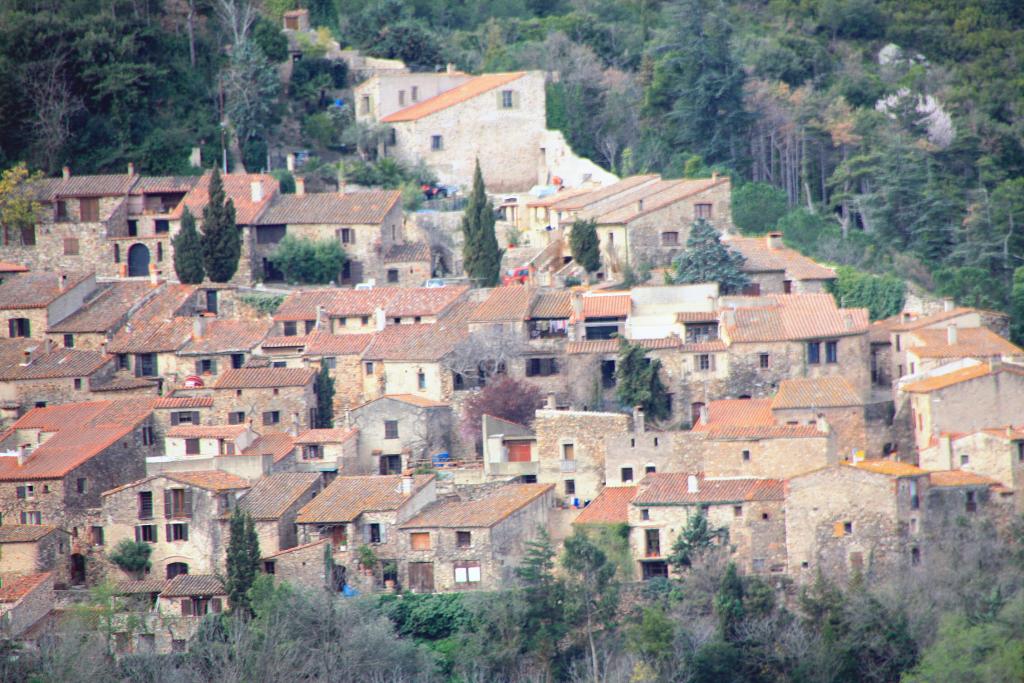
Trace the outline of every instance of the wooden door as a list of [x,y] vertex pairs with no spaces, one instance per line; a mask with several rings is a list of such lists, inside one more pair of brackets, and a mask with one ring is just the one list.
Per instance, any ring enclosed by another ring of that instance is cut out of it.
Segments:
[[410,562],[408,570],[409,576],[409,588],[416,593],[430,593],[434,591],[434,567],[432,562]]
[[508,450],[508,462],[531,462],[531,446],[530,442],[509,442],[507,446]]

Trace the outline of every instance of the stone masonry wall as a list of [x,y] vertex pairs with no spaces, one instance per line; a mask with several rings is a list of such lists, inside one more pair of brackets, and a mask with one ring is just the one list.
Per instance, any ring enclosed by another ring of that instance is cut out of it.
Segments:
[[[556,484],[556,498],[564,503],[577,497],[581,502],[594,499],[604,485],[607,436],[621,434],[629,429],[629,417],[624,414],[573,411],[537,410],[533,427],[537,437],[537,450],[539,463],[538,482]],[[573,446],[573,461],[563,460],[564,447],[567,443]],[[566,481],[573,481],[576,493],[567,493]]]

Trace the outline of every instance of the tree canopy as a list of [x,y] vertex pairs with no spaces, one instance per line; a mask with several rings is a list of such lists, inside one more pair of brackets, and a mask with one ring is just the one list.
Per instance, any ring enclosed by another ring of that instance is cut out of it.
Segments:
[[739,253],[731,250],[721,242],[721,235],[715,227],[705,220],[699,219],[691,227],[685,251],[676,258],[673,264],[672,282],[679,284],[718,283],[721,294],[730,294],[740,292],[749,282],[749,278],[742,270],[746,259]]
[[493,205],[486,193],[483,178],[478,160],[475,168],[473,185],[462,221],[464,269],[468,275],[479,287],[490,287],[498,284],[500,278],[502,251],[498,246],[495,230],[495,218]]

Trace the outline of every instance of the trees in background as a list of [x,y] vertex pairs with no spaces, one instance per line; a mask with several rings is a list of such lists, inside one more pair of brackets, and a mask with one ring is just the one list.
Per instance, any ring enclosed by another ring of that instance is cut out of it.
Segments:
[[0,245],[34,245],[35,226],[43,207],[36,199],[32,185],[42,179],[41,173],[29,173],[26,164],[20,163],[4,171],[0,176]]
[[749,279],[742,269],[746,259],[739,253],[731,250],[721,242],[721,235],[716,228],[704,219],[698,219],[692,226],[688,237],[685,251],[676,258],[673,264],[672,282],[678,284],[718,283],[720,294],[731,294],[739,292],[749,283]]
[[225,587],[232,612],[243,615],[252,615],[252,609],[250,591],[260,571],[261,556],[258,537],[251,516],[236,506],[231,515],[229,527],[230,536],[227,550],[226,565],[227,571]]
[[205,272],[211,281],[221,283],[229,281],[237,270],[241,252],[241,237],[235,219],[236,215],[233,200],[226,198],[219,169],[215,165],[209,184],[208,201],[203,210],[202,234],[203,262]]
[[596,228],[596,223],[594,219],[587,220],[578,219],[573,222],[569,238],[570,249],[574,260],[590,274],[600,269],[601,264],[599,239]]
[[749,182],[733,188],[731,195],[731,212],[733,224],[744,234],[761,234],[773,230],[778,222],[789,210],[787,198],[785,192],[771,185],[761,182]]
[[465,209],[461,227],[463,235],[463,258],[464,270],[478,287],[492,287],[499,283],[502,253],[498,246],[495,231],[495,218],[493,205],[486,193],[478,159],[474,174],[473,187]]
[[174,267],[179,281],[183,284],[199,284],[203,282],[205,275],[203,259],[203,249],[200,236],[196,229],[194,216],[186,206],[183,212],[181,222],[181,228],[171,241],[174,251]]
[[906,281],[891,275],[878,276],[859,271],[847,266],[836,267],[837,278],[828,285],[839,306],[848,308],[859,307],[867,308],[872,321],[892,316],[902,311],[906,295]]
[[621,338],[615,371],[616,385],[616,397],[622,408],[629,409],[638,406],[642,408],[647,416],[653,419],[663,419],[669,416],[668,394],[660,378],[661,361],[657,359],[648,359],[644,348],[639,344],[634,344]]
[[348,258],[340,243],[335,239],[314,240],[286,235],[274,250],[272,257],[273,262],[282,272],[286,281],[292,284],[326,284],[339,281],[341,272]]

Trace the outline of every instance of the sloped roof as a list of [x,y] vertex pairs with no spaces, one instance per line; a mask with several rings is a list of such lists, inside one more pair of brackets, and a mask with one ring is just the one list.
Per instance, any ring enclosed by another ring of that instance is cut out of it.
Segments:
[[482,74],[440,94],[417,103],[393,113],[381,119],[382,123],[395,123],[422,119],[445,109],[467,101],[525,76],[526,72],[521,71],[517,72]]
[[573,523],[574,525],[595,524],[608,524],[627,523],[629,505],[636,495],[638,486],[605,486],[594,500],[578,514]]
[[560,290],[542,290],[534,302],[530,317],[534,319],[568,319],[572,314],[571,292]]
[[929,473],[929,482],[932,486],[939,487],[986,486],[996,486],[1000,483],[994,479],[971,472],[963,470],[949,470],[945,471],[934,471]]
[[606,212],[598,212],[597,221],[601,224],[627,224],[651,213],[667,207],[718,186],[731,182],[727,176],[721,178],[668,181],[661,181],[667,185],[658,188],[658,191],[643,196],[642,207],[637,200],[630,201],[625,205]]
[[45,583],[51,577],[51,572],[44,572],[42,573],[18,576],[5,580],[0,588],[0,603],[12,603],[20,600]]
[[[896,332],[910,331],[928,327],[937,324],[965,315],[980,312],[976,309],[965,307],[954,307],[953,309],[940,311],[927,315],[919,316],[912,313],[906,316],[902,313],[880,321],[888,324],[891,331]],[[904,317],[909,317],[906,321]]]
[[197,337],[193,335],[191,340],[178,350],[179,354],[213,354],[249,351],[259,344],[269,333],[273,325],[270,321],[226,320],[217,319],[207,323],[202,337]]
[[550,208],[557,211],[576,211],[581,210],[598,202],[630,190],[636,187],[660,180],[660,176],[653,174],[629,176],[610,185],[584,193],[568,195],[562,195],[559,200],[549,204]]
[[724,399],[709,402],[706,407],[709,420],[705,423],[700,421],[692,426],[692,432],[706,433],[709,439],[735,439],[806,438],[821,437],[825,435],[812,425],[782,425],[775,423],[771,410],[772,399]]
[[163,591],[167,586],[169,581],[165,579],[151,578],[138,580],[122,580],[115,583],[113,588],[115,593],[119,595],[129,595],[159,593]]
[[355,408],[358,410],[377,401],[388,400],[393,400],[419,407],[425,408],[450,407],[449,403],[442,402],[412,394],[387,394],[370,400]]
[[191,318],[177,315],[197,290],[195,285],[169,284],[130,317],[128,322],[113,338],[106,348],[109,353],[155,353],[176,351],[190,339],[193,329],[193,322]]
[[164,194],[185,193],[192,189],[200,180],[200,176],[142,176],[132,190],[132,194]]
[[716,311],[684,311],[676,314],[676,320],[680,323],[717,323],[719,319],[719,313]]
[[51,533],[57,530],[57,527],[44,525],[4,525],[0,527],[0,544],[5,543],[12,543],[35,542],[45,537]]
[[[264,174],[243,174],[221,174],[226,199],[232,200],[236,213],[236,224],[241,225],[250,225],[256,223],[258,218],[277,194],[278,182],[273,176]],[[206,172],[168,217],[172,219],[180,219],[186,207],[197,218],[197,225],[201,223],[203,210],[209,201],[209,185],[213,172]],[[263,198],[255,203],[252,199],[251,185],[254,182],[260,182],[262,186]]]
[[957,329],[957,342],[952,345],[948,343],[948,331],[944,329],[917,329],[912,335],[923,343],[919,346],[907,346],[907,351],[921,358],[955,358],[999,356],[1003,355],[1014,356],[1024,355],[1024,351],[986,327]]
[[98,293],[86,302],[80,309],[48,328],[49,333],[104,333],[112,330],[122,323],[133,307],[137,305],[156,290],[149,281],[129,280],[100,283]]
[[583,319],[621,317],[627,317],[631,310],[631,298],[630,293],[603,295],[582,296]]
[[239,454],[245,456],[256,456],[271,455],[275,464],[294,451],[294,437],[284,432],[268,432],[260,436]]
[[[378,475],[374,476],[337,476],[320,494],[301,509],[296,519],[297,523],[345,523],[354,521],[360,514],[369,511],[383,511],[396,510],[411,498],[412,494],[407,495],[402,493],[402,475]],[[415,475],[411,492],[415,493],[434,479],[434,475]]]
[[[922,379],[901,386],[902,391],[910,393],[928,393],[947,388],[962,383],[985,377],[993,373],[993,368],[987,363],[981,363],[951,372]],[[1007,372],[1018,375],[1024,375],[1024,367],[1004,363],[996,366],[995,373]]]
[[292,386],[305,386],[314,380],[317,371],[310,368],[280,368],[268,367],[266,368],[252,368],[232,369],[222,373],[213,386],[214,389],[273,388]]
[[423,242],[413,242],[415,243],[397,244],[391,245],[385,253],[383,259],[385,263],[426,262],[431,262],[432,258],[430,246]]
[[90,380],[89,390],[94,393],[98,392],[103,393],[107,392],[130,391],[142,388],[152,388],[156,389],[159,382],[158,378],[152,377],[136,377],[130,374],[126,371],[119,371],[106,380]]
[[864,402],[847,379],[841,376],[828,376],[816,378],[794,378],[781,381],[777,392],[771,403],[771,409],[841,407],[862,405]]
[[597,188],[569,188],[561,187],[552,194],[533,200],[528,201],[526,206],[532,208],[538,208],[549,207],[558,202],[574,197],[576,197],[593,192]]
[[853,467],[860,470],[888,476],[902,477],[907,476],[916,476],[928,473],[919,467],[910,464],[897,461],[896,460],[865,460],[853,463],[841,463],[845,466]]
[[174,438],[206,438],[227,439],[236,438],[247,430],[247,426],[243,424],[231,425],[177,425],[170,428],[166,433],[167,437]]
[[93,273],[72,272],[64,273],[66,277],[65,286],[61,288],[61,274],[53,271],[35,271],[20,273],[3,279],[0,283],[0,310],[45,308],[58,298],[88,278],[93,276]]
[[529,318],[531,308],[536,292],[535,288],[523,286],[507,286],[493,288],[488,295],[473,311],[470,317],[470,322],[486,322],[523,321]]
[[94,197],[127,195],[139,179],[139,175],[115,174],[106,175],[90,175],[72,176],[66,179],[62,179],[53,191],[53,197]]
[[219,470],[203,470],[199,471],[171,471],[150,475],[146,477],[102,492],[100,496],[108,496],[140,485],[157,478],[163,478],[183,484],[215,492],[239,490],[250,488],[251,484],[246,480],[233,474]]
[[463,501],[438,501],[423,510],[417,515],[401,525],[402,529],[431,527],[452,528],[483,528],[493,526],[554,489],[554,484],[509,484],[479,499]]
[[213,398],[208,396],[183,396],[179,397],[173,396],[164,396],[156,400],[154,408],[161,409],[209,408],[213,406],[214,402]]
[[306,337],[304,355],[323,355],[332,356],[357,355],[362,353],[371,342],[373,338],[373,333],[350,333],[334,335],[323,331],[316,331]]
[[745,257],[746,261],[742,269],[745,272],[761,272],[784,271],[791,280],[830,280],[836,278],[835,271],[819,264],[795,250],[784,246],[770,247],[765,237],[731,237],[723,242],[729,248],[737,251]]
[[293,440],[295,444],[325,444],[342,443],[358,435],[360,430],[354,428],[323,428],[319,429],[308,429]]
[[463,301],[452,308],[434,324],[388,325],[381,331],[376,333],[371,343],[363,353],[363,359],[389,361],[414,361],[431,362],[440,360],[453,350],[457,344],[468,336],[467,319],[475,304],[469,301]]
[[276,335],[274,336],[269,336],[262,341],[261,346],[264,349],[276,349],[301,348],[305,346],[309,335]]
[[[602,353],[617,353],[620,347],[620,341],[616,339],[603,339],[601,340],[588,340],[571,342],[566,345],[566,353],[571,354]],[[637,345],[649,350],[680,348],[683,344],[678,337],[666,337],[658,339],[650,339],[630,340],[631,344]],[[721,350],[725,348],[723,343]]]
[[19,264],[4,261],[0,261],[0,273],[13,273],[28,272],[30,269],[26,266]]
[[[0,381],[19,381],[75,377],[79,378],[88,377],[102,368],[111,361],[112,357],[98,351],[58,347],[34,357],[29,365],[23,365],[19,362],[5,367],[0,367]],[[37,342],[26,346],[35,346],[37,351],[41,351],[43,342]]]
[[662,505],[683,505],[759,501],[784,500],[784,482],[776,479],[732,478],[713,479],[704,477],[702,473],[696,474],[697,482],[697,492],[689,492],[689,473],[653,473],[645,476],[638,486],[638,493],[632,501],[633,506]]
[[260,217],[258,223],[262,225],[287,224],[377,225],[383,222],[387,215],[401,199],[401,192],[397,190],[369,190],[365,191],[340,193],[336,192],[278,195],[270,206]]
[[227,591],[219,578],[212,575],[190,574],[180,574],[169,581],[160,596],[165,598],[184,597],[200,597],[210,595],[226,595]]
[[[262,477],[238,502],[238,507],[251,515],[254,520],[274,520],[279,518],[320,480],[321,475],[317,472],[281,472]],[[230,514],[225,514],[224,517],[230,517]]]
[[289,296],[278,309],[274,316],[274,320],[283,321],[312,320],[316,318],[318,306],[323,306],[325,313],[332,317],[373,316],[378,307],[383,308],[387,317],[428,316],[437,316],[462,297],[468,290],[468,286],[446,286],[435,288],[418,287],[414,288],[376,288],[368,290],[338,289],[318,289],[298,291]]
[[831,295],[826,293],[809,293],[805,294],[771,295],[743,300],[753,305],[741,305],[734,310],[735,320],[730,324],[725,316],[727,335],[731,342],[763,342],[811,339],[855,335],[865,333],[868,328],[868,310],[863,308],[841,309],[837,307]]
[[315,546],[322,545],[330,542],[330,539],[326,538],[319,539],[319,540],[285,549],[269,555],[264,555],[263,559],[272,559],[287,554],[311,548]]

